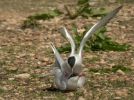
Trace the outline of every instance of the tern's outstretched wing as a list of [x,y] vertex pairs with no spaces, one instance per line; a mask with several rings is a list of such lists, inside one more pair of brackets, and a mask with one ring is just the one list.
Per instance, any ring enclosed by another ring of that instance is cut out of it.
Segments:
[[73,39],[71,35],[70,35],[65,27],[62,27],[60,30],[60,31],[69,41],[71,45],[71,54],[73,55],[75,53],[75,49],[76,47]]
[[61,57],[59,53],[53,44],[52,42],[50,45],[54,53],[56,61],[56,66],[54,67],[59,67],[62,71],[62,67],[61,66],[63,65],[64,61]]
[[107,24],[110,20],[111,19],[115,16],[122,7],[123,6],[119,6],[119,7],[113,10],[113,11],[108,14],[97,23],[86,33],[81,43],[80,42],[79,55],[81,56],[82,51],[85,43],[91,36],[93,33],[94,33],[103,26]]
[[54,53],[56,61],[55,60],[55,65],[56,69],[54,68],[55,71],[57,68],[60,69],[64,76],[62,76],[67,78],[70,77],[71,73],[72,75],[72,70],[70,66],[62,59],[59,53],[53,44],[51,42],[51,47]]

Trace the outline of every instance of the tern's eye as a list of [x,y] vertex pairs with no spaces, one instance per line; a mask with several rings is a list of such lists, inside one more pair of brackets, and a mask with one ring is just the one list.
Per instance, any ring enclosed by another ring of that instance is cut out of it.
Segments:
[[72,69],[75,63],[75,58],[76,57],[72,56],[68,58],[68,63],[71,67]]

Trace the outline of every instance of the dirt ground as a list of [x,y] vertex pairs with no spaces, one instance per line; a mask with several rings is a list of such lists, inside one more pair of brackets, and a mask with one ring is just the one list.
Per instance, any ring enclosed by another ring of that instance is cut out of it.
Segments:
[[[64,92],[49,89],[53,81],[51,76],[47,77],[37,77],[43,74],[48,74],[54,62],[54,56],[52,51],[49,45],[50,42],[54,42],[57,47],[62,45],[67,42],[61,35],[57,30],[62,26],[66,26],[68,30],[72,33],[72,25],[75,24],[80,32],[83,29],[85,25],[93,24],[97,22],[99,18],[89,18],[87,19],[79,17],[72,20],[67,18],[63,15],[49,20],[41,21],[40,22],[42,26],[41,28],[31,29],[22,29],[21,26],[26,17],[33,14],[45,12],[56,7],[61,10],[65,8],[61,0],[52,1],[54,0],[0,0],[0,100],[50,100],[85,100],[134,100],[134,3],[123,3],[123,7],[117,15],[107,26],[107,30],[109,30],[105,33],[115,41],[119,43],[125,43],[132,46],[128,51],[121,52],[111,51],[93,51],[85,52],[83,56],[84,62],[85,67],[83,68],[86,74],[87,78],[85,86],[83,88],[76,91]],[[105,72],[107,68],[112,70],[112,66],[116,66],[117,65],[124,66],[132,70],[127,72],[119,70],[115,73],[111,72]],[[119,5],[119,3],[110,2],[102,5],[109,9],[113,9]],[[75,4],[77,0],[65,0],[64,4]],[[93,69],[98,69],[101,71],[95,72],[90,70]],[[64,58],[69,54],[62,54]]]

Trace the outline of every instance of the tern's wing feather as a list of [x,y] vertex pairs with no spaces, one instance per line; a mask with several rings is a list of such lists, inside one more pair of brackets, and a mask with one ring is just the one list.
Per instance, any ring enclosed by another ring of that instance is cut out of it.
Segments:
[[[55,67],[59,68],[63,74],[67,79],[68,76],[69,78],[72,73],[72,70],[70,66],[62,59],[59,53],[53,44],[51,42],[51,47],[54,53],[56,61],[55,62]],[[55,69],[54,68],[54,70],[55,70]]]
[[108,23],[110,20],[111,19],[115,16],[118,11],[123,7],[121,6],[119,6],[119,7],[115,9],[111,12],[108,14],[97,23],[86,33],[80,45],[79,51],[79,55],[81,55],[85,42],[90,38],[93,33],[95,33],[96,29],[97,30]]
[[64,36],[65,37],[68,39],[71,45],[71,54],[74,54],[75,52],[75,47],[76,47],[73,39],[71,35],[70,35],[65,27],[62,27],[60,30],[60,31]]
[[56,66],[54,67],[60,67],[61,70],[62,68],[61,67],[64,62],[64,61],[61,57],[59,53],[53,44],[52,42],[50,45],[54,53],[56,61],[55,62]]

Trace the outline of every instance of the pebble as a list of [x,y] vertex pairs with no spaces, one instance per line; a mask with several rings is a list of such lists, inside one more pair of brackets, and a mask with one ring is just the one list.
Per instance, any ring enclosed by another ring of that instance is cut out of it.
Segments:
[[114,0],[109,0],[110,3],[116,3],[118,1]]
[[75,93],[71,92],[70,91],[69,96],[74,96],[74,94]]
[[3,92],[8,90],[7,87],[1,86],[0,85],[0,90],[3,91]]
[[0,100],[6,100],[4,98],[0,97]]
[[121,97],[115,97],[114,100],[121,100]]
[[107,27],[107,30],[108,32],[113,30],[111,27]]
[[80,100],[86,100],[81,96],[77,99]]
[[126,29],[126,26],[119,26],[123,29]]
[[99,72],[97,72],[93,74],[97,75],[101,75],[100,74]]
[[27,73],[22,73],[24,74],[19,74],[14,76],[15,78],[22,79],[29,79],[31,75]]
[[117,73],[121,75],[125,75],[125,73],[121,70],[119,70],[121,69],[117,70],[116,74]]
[[8,71],[17,71],[19,69],[17,67],[13,66],[2,66]]
[[8,78],[8,80],[12,81],[16,78]]

